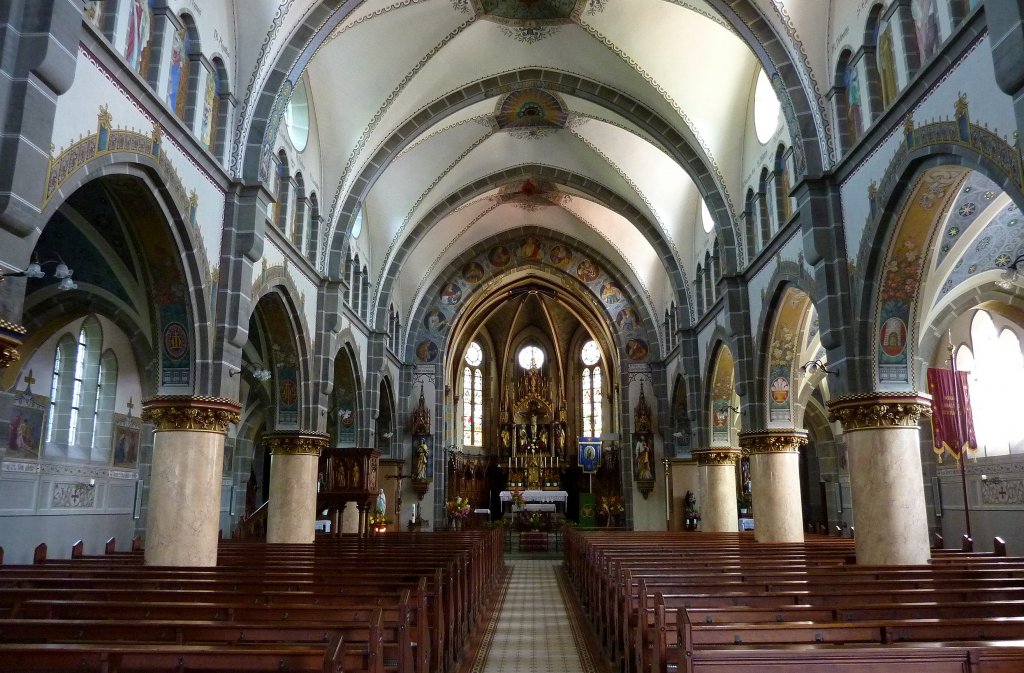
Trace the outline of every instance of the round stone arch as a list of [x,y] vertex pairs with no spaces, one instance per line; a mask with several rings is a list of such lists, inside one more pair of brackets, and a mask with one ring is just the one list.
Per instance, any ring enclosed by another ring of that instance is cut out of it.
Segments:
[[734,383],[737,377],[737,361],[735,356],[738,346],[736,340],[731,338],[726,335],[724,328],[717,326],[714,331],[711,339],[708,344],[705,361],[705,369],[696,426],[694,431],[698,441],[697,447],[705,448],[714,445],[714,432],[712,420],[713,408],[715,400],[714,389],[716,384],[715,375],[724,352],[728,353],[733,362],[731,375]]
[[[755,395],[746,406],[749,415],[746,425],[751,428],[792,428],[801,419],[802,411],[798,406],[799,379],[793,360],[803,349],[803,343],[780,344],[780,329],[789,328],[797,338],[802,338],[808,314],[814,307],[813,282],[801,275],[796,264],[788,262],[789,269],[778,268],[771,286],[770,301],[764,304],[756,336],[758,343],[754,358],[755,381],[763,379],[763,384],[755,387]],[[787,305],[795,291],[805,296],[802,306]],[[776,397],[784,395],[785,400]]]
[[[391,265],[398,268],[406,262],[407,258],[418,242],[427,236],[434,225],[463,204],[484,193],[500,186],[533,177],[540,177],[589,195],[628,220],[641,230],[663,260],[675,260],[673,250],[656,225],[625,199],[597,182],[570,172],[545,166],[525,165],[480,178],[444,198],[413,227],[400,246]],[[668,269],[677,306],[684,307],[692,322],[693,318],[691,296],[692,290],[681,265],[674,262]],[[386,324],[388,309],[391,303],[395,278],[389,274],[381,274],[381,281],[373,313],[373,323]],[[337,262],[345,258],[342,250],[338,250]],[[336,242],[341,243],[342,239],[336,236]]]
[[[33,248],[46,227],[64,204],[82,189],[94,187],[98,181],[130,179],[138,181],[150,201],[141,207],[154,206],[154,220],[161,223],[174,249],[174,262],[185,286],[185,300],[183,306],[191,346],[189,384],[195,394],[214,395],[210,374],[215,346],[205,326],[215,321],[210,309],[211,269],[197,224],[192,219],[194,204],[181,201],[167,185],[155,160],[145,155],[121,152],[98,155],[72,172],[46,202],[40,212],[40,222],[45,223],[33,233]],[[147,259],[146,240],[143,238],[129,243],[137,243],[135,250],[140,259]],[[160,324],[153,324],[153,344],[159,342]],[[151,357],[159,359],[161,348],[154,348]],[[160,379],[158,366],[153,380]],[[154,281],[151,273],[147,285]],[[119,216],[128,217],[122,212]]]
[[[302,430],[315,428],[318,421],[318,407],[310,369],[312,363],[307,328],[293,296],[298,295],[289,279],[283,279],[257,289],[252,296],[251,309],[246,320],[246,325],[259,313],[268,313],[265,317],[270,333],[263,337],[281,353],[281,359],[265,363],[273,366],[274,400],[277,404],[276,425],[270,429],[293,428]],[[295,402],[288,402],[293,394]]]
[[[19,349],[20,353],[32,353],[54,333],[54,325],[63,325],[88,315],[99,315],[109,320],[127,336],[139,374],[141,391],[145,399],[159,393],[159,383],[158,349],[145,335],[153,333],[148,325],[141,325],[133,319],[126,306],[104,294],[76,292],[73,302],[49,302],[39,311],[32,311],[31,318],[23,324],[29,333]],[[13,379],[21,371],[17,366],[4,369],[4,377],[0,378],[6,389],[12,389],[19,382]]]
[[[1015,178],[1008,175],[990,158],[969,147],[949,144],[937,144],[897,155],[884,175],[882,182],[883,188],[870,195],[874,215],[865,228],[857,260],[858,277],[862,284],[859,296],[852,297],[851,305],[854,313],[847,321],[847,338],[851,345],[846,347],[841,369],[849,374],[838,381],[836,387],[847,393],[873,391],[880,385],[876,358],[878,330],[876,324],[881,304],[890,250],[896,245],[914,194],[931,172],[945,170],[966,174],[975,171],[987,177],[1005,191],[1012,201],[1020,207],[1024,204],[1024,192]],[[892,384],[901,389],[923,388],[925,381],[918,375],[927,367],[921,357],[922,350],[914,341],[914,325],[920,311],[914,304],[909,320],[904,320],[908,334],[905,340],[907,380]],[[938,222],[945,213],[944,209],[932,219],[925,236],[929,242]],[[919,274],[915,281],[915,288],[921,283]]]
[[[630,300],[628,304],[638,313],[639,323],[648,326],[642,334],[647,337],[651,358],[659,358],[660,342],[656,334],[651,334],[652,326],[657,324],[645,303],[636,300],[644,294],[637,289],[629,279],[616,272],[618,268],[598,251],[576,240],[539,227],[521,227],[480,242],[470,248],[448,267],[451,271],[434,279],[424,290],[422,297],[440,296],[442,290],[462,266],[500,245],[516,247],[520,240],[531,237],[571,244],[582,254],[594,261],[623,291]],[[543,273],[552,273],[563,276],[572,284],[580,284],[576,277],[553,265],[521,264],[495,273],[489,278],[481,278],[467,296],[461,298],[459,303],[466,306],[483,293],[492,292],[509,274],[528,268],[534,268]],[[416,361],[421,343],[430,335],[425,326],[426,314],[434,308],[433,304],[421,300],[411,316],[404,355],[407,362]],[[608,325],[614,324],[616,316],[610,314],[607,306],[601,305],[602,316]],[[443,349],[435,343],[438,354],[446,350],[451,334],[450,330],[443,337]],[[597,300],[584,283],[584,301],[590,300],[596,304]],[[620,350],[625,347],[625,339],[621,339]]]

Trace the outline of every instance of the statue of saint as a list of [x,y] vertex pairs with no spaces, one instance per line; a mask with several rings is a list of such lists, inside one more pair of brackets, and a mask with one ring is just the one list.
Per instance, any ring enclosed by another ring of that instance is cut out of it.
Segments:
[[413,477],[417,480],[426,480],[427,476],[427,462],[429,454],[429,450],[424,439],[421,438],[416,452],[415,467]]
[[382,487],[379,491],[376,501],[375,509],[375,513],[382,516],[386,513],[386,498],[385,493]]
[[511,436],[510,432],[507,428],[503,428],[500,433],[501,441],[501,446],[503,450],[507,452],[510,447]]
[[565,451],[565,429],[562,423],[555,423],[554,427],[555,439],[555,448],[558,455],[563,455]]

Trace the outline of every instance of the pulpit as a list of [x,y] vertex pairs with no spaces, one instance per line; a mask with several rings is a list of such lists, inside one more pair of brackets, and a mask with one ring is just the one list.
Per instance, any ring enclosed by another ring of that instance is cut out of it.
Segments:
[[317,487],[317,512],[328,509],[332,522],[332,530],[341,535],[341,513],[348,502],[355,502],[359,512],[359,530],[361,535],[367,535],[369,531],[369,513],[379,492],[378,477],[380,450],[373,448],[327,448],[320,453]]

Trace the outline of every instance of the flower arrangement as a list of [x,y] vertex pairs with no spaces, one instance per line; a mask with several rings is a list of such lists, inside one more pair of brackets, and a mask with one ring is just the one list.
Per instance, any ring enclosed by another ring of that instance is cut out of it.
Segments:
[[462,496],[456,496],[455,499],[447,501],[446,506],[448,517],[454,519],[465,519],[470,514],[471,508],[468,499]]
[[598,509],[599,513],[608,516],[616,516],[624,512],[624,504],[622,496],[616,495],[611,496],[602,496],[598,498]]
[[370,515],[369,522],[372,527],[385,526],[390,525],[393,521],[391,518],[383,514],[375,513]]
[[520,509],[525,506],[525,498],[522,490],[512,490],[510,496],[511,494],[511,501],[513,508]]
[[522,522],[524,528],[534,531],[539,530],[545,523],[544,517],[538,512],[528,512],[523,515]]

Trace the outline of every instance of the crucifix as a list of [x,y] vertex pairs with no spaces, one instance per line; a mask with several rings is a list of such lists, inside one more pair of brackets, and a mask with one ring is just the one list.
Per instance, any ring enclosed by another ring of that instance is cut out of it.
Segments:
[[[411,479],[415,476],[411,474],[403,474],[401,465],[397,474],[386,476],[386,479],[391,479],[396,480],[396,522],[400,531],[401,527],[401,515],[402,493],[402,482],[407,479]],[[411,523],[418,523],[418,514],[416,511],[416,505],[414,502],[413,509],[413,515]]]

